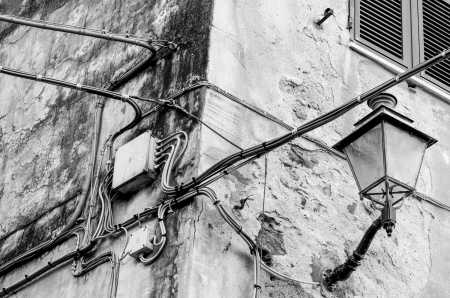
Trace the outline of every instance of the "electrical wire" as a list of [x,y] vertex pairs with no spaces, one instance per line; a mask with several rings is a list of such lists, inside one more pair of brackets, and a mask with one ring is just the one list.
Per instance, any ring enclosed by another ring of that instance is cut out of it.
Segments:
[[0,15],[0,21],[21,25],[42,29],[73,34],[91,37],[135,45],[139,46],[151,51],[153,53],[156,51],[153,44],[175,46],[175,44],[169,41],[145,39],[128,34],[118,34],[109,32],[105,30],[90,29],[83,27],[55,23],[39,20],[39,21],[26,18],[7,15]]
[[165,226],[164,219],[166,213],[169,209],[171,203],[170,201],[160,205],[158,209],[158,224],[160,231],[160,240],[156,242],[156,235],[153,239],[153,245],[157,247],[157,250],[149,256],[145,257],[145,256],[141,254],[138,258],[140,262],[146,265],[152,264],[161,254],[167,242],[166,230]]
[[[187,184],[171,187],[166,183],[165,193],[178,196],[174,200],[178,205],[184,200],[192,198],[195,194],[199,195],[202,194],[210,198],[220,214],[225,220],[241,237],[246,242],[250,249],[254,254],[258,254],[257,250],[257,246],[249,236],[243,231],[241,226],[233,218],[222,206],[212,190],[207,188],[198,188],[199,183],[203,182],[213,177],[240,161],[254,157],[270,151],[316,128],[326,124],[339,117],[363,102],[378,95],[380,93],[450,56],[450,48],[437,56],[409,70],[355,98],[347,103],[319,117],[308,122],[294,130],[290,133],[244,150],[238,153],[233,154],[225,158],[214,165],[198,178]],[[180,140],[176,139],[175,146],[171,145],[166,164],[169,164],[166,168],[170,170],[176,161],[174,152],[178,151],[180,147]],[[29,76],[29,74],[1,67],[0,72],[10,74],[21,77],[42,81],[43,76]],[[3,293],[13,292],[15,288],[29,282],[29,275],[25,279],[7,289],[3,289]],[[61,263],[81,254],[78,248],[75,252],[70,253],[59,259]],[[73,84],[71,85],[66,82],[45,78],[48,83],[65,85],[66,87],[73,88]],[[164,234],[158,244],[165,243],[165,229],[163,219],[160,223],[161,235]],[[93,87],[88,87],[87,90],[93,94],[105,92]],[[38,276],[50,269],[43,268],[32,274]],[[113,98],[127,101],[130,97],[123,98],[121,94],[119,98],[115,98],[116,94],[109,94]],[[154,208],[144,211],[146,216],[152,213]],[[165,105],[168,103],[157,101],[155,103]],[[166,182],[170,180],[170,176],[164,177]],[[158,219],[160,216],[160,208],[158,208]],[[76,89],[80,89],[80,85],[76,84]],[[94,243],[96,241],[91,241],[87,247]],[[255,295],[258,296],[258,291],[255,286],[256,291]],[[256,279],[259,273],[255,273]],[[137,221],[140,220],[138,215]]]
[[0,297],[5,297],[9,295],[14,294],[19,290],[25,286],[41,276],[49,271],[59,267],[69,262],[75,258],[90,251],[96,245],[95,241],[88,244],[88,245],[81,249],[77,249],[57,259],[47,263],[46,265],[30,274],[31,275],[26,275],[23,279],[6,288],[2,288],[0,291]]
[[92,259],[85,261],[83,257],[79,260],[78,265],[75,260],[72,269],[72,275],[75,277],[80,277],[93,270],[99,266],[110,261],[111,265],[111,275],[108,288],[108,297],[112,298],[116,297],[118,281],[119,267],[120,265],[116,255],[113,251],[107,251]]
[[[97,179],[100,173],[94,174],[95,169],[96,153],[98,149],[98,143],[100,134],[102,114],[104,106],[104,102],[100,99],[96,108],[95,124],[93,142],[93,148],[91,152],[90,162],[91,168],[89,176],[82,187],[81,199],[78,203],[76,208],[65,227],[61,231],[54,239],[49,240],[23,253],[0,266],[0,276],[1,276],[14,269],[14,268],[39,255],[45,251],[49,250],[68,239],[67,237],[70,233],[72,228],[81,214],[87,201],[89,196],[93,197],[95,194],[94,190],[98,182]],[[111,91],[118,89],[143,70],[149,65],[154,62],[156,58],[154,55],[150,55],[134,65],[116,79],[110,83],[107,89]],[[104,151],[102,151],[100,159],[103,160],[104,155]],[[87,220],[91,220],[89,216]],[[94,179],[94,184],[91,180]],[[89,188],[91,191],[89,194]]]
[[125,227],[121,227],[121,228],[125,233],[126,240],[124,246],[122,250],[122,252],[119,258],[119,264],[129,253],[125,251],[127,249],[130,238],[128,232],[128,231]]
[[327,124],[348,112],[357,106],[370,99],[375,97],[381,93],[420,72],[449,57],[450,57],[450,48],[440,54],[406,71],[366,92],[329,112],[310,121],[293,130],[293,131],[282,136],[270,140],[230,155],[215,164],[200,175],[191,182],[185,184],[164,189],[165,193],[174,196],[178,194],[186,192],[195,187],[200,183],[210,178],[236,163],[247,158],[263,154],[271,151],[310,131]]
[[[261,215],[264,216],[265,216],[265,205],[266,195],[267,177],[267,173],[268,161],[267,154],[264,154],[264,176],[263,189],[262,206],[262,210]],[[262,259],[263,258],[259,257],[259,265],[258,263],[259,268],[257,269],[261,269],[262,267]],[[262,256],[262,246],[260,243],[259,252],[260,256]]]
[[263,191],[262,208],[262,213],[264,216],[265,212],[265,203],[266,197],[267,179],[267,175],[268,161],[267,154],[264,154],[264,174]]
[[[197,195],[203,195],[210,199],[210,200],[216,208],[225,221],[236,231],[247,244],[250,250],[254,256],[255,264],[255,285],[258,285],[258,270],[260,262],[259,259],[258,246],[243,230],[240,224],[233,218],[229,212],[227,212],[221,204],[213,190],[208,188],[203,188],[196,191]],[[263,263],[262,269],[271,275],[282,280],[283,280],[298,284],[308,284],[317,286],[320,283],[314,282],[304,281],[292,278],[277,271],[273,269]],[[257,292],[260,286],[256,286],[254,291]],[[257,295],[255,292],[253,295]]]
[[257,248],[255,249],[253,253],[254,269],[254,274],[253,297],[256,298],[260,297],[261,291],[262,289],[260,284],[259,284],[260,268],[261,258]]
[[48,240],[36,246],[22,254],[16,257],[1,265],[0,270],[0,276],[2,276],[14,269],[30,260],[31,260],[40,255],[45,251],[47,251],[75,236],[73,232],[82,228],[79,225],[59,235],[59,237],[54,239]]
[[314,286],[318,286],[321,285],[317,282],[312,282],[300,280],[289,276],[279,272],[269,266],[263,262],[262,263],[262,269],[268,273],[270,275],[280,280],[299,285],[303,285],[305,284]]

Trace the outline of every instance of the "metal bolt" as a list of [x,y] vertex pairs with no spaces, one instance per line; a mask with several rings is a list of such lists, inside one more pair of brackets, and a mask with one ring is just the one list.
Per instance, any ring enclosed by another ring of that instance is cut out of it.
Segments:
[[330,16],[334,15],[334,13],[333,9],[329,8],[326,8],[324,12],[324,13],[323,17],[315,22],[316,25],[320,27],[321,27],[321,26]]

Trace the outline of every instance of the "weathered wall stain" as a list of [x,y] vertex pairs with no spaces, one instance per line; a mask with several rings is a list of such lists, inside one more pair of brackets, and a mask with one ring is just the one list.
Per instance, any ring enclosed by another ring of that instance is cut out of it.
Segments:
[[[2,12],[75,23],[120,32],[129,31],[175,41],[180,45],[179,50],[168,58],[157,63],[122,89],[126,93],[152,97],[163,97],[197,79],[209,79],[225,89],[296,127],[393,75],[348,48],[349,33],[346,29],[347,1],[321,3],[310,1],[214,1],[186,1],[79,1],[26,1],[23,8],[13,1],[1,1]],[[243,228],[261,245],[263,261],[275,269],[299,279],[320,281],[323,270],[341,263],[352,251],[378,212],[366,202],[360,202],[352,175],[345,160],[310,142],[300,139],[267,154],[267,178],[263,157],[212,185],[225,205],[242,224]],[[63,226],[76,203],[76,195],[86,174],[92,128],[95,97],[15,80],[1,76],[0,95],[6,104],[0,108],[0,212],[11,211],[0,215],[0,263],[47,239]],[[149,268],[128,260],[121,265],[121,278],[118,297],[248,297],[253,285],[253,264],[248,249],[204,198],[197,198],[192,204],[170,215],[167,221],[169,242],[161,257]],[[332,294],[321,292],[320,288],[294,285],[261,274],[262,297],[394,297],[448,296],[450,290],[445,279],[449,272],[446,243],[450,243],[448,213],[411,198],[399,212],[395,235],[390,239],[381,233],[376,238],[362,266]],[[122,72],[143,55],[142,51],[101,41],[37,34],[12,26],[0,24],[0,58],[11,65],[73,81],[102,86]],[[431,131],[441,142],[425,161],[420,190],[439,200],[445,200],[448,190],[440,177],[447,177],[450,142],[448,135],[448,105],[421,90],[412,93],[402,84],[391,91],[402,101],[398,108],[417,120],[417,125]],[[235,150],[195,121],[176,111],[165,109],[160,113],[143,121],[132,131],[119,138],[118,145],[149,129],[159,138],[180,129],[187,131],[191,139],[186,155],[174,173],[178,182],[189,179],[212,162],[204,157],[220,159]],[[32,285],[17,296],[47,297],[46,284],[60,282],[73,288],[56,287],[51,295],[72,297],[105,295],[107,265],[89,274],[83,281],[74,279],[64,268]],[[129,215],[129,210],[140,210],[162,197],[156,180],[148,189],[115,202],[114,211],[118,222]],[[351,130],[354,122],[368,111],[363,107],[310,134],[331,145]],[[130,117],[129,109],[118,103],[108,102],[105,109],[104,134],[101,139],[126,124]],[[71,241],[0,279],[0,285],[8,285],[64,250],[73,250]],[[181,105],[198,116],[202,115],[208,97],[202,89],[178,99]],[[234,107],[222,112],[245,118],[247,124],[270,138],[269,132],[261,129],[264,120]],[[335,16],[319,31],[312,22],[328,6],[335,10]],[[100,250],[112,249],[120,253],[124,243],[122,238],[104,243]],[[255,137],[240,126],[239,136],[246,142]],[[235,129],[231,123],[218,123],[221,128]],[[142,104],[143,110],[147,111],[152,107]]]
[[[2,76],[0,82],[11,86],[4,89],[4,95],[10,98],[0,110],[2,125],[2,143],[1,166],[7,170],[0,173],[1,188],[0,209],[5,215],[0,222],[0,264],[50,238],[63,227],[75,208],[81,185],[87,174],[89,153],[91,144],[94,108],[97,98],[90,95]],[[124,33],[129,32],[150,38],[157,34],[158,38],[174,41],[180,45],[177,52],[153,65],[123,88],[122,92],[151,97],[165,97],[196,79],[206,78],[206,67],[208,59],[208,43],[212,3],[200,1],[103,1],[25,1],[20,4],[14,1],[4,1],[0,4],[2,13],[38,18]],[[66,80],[100,87],[105,85],[113,78],[147,55],[146,51],[123,45],[69,35],[46,32],[0,23],[0,37],[4,42],[0,52],[3,65],[9,66]],[[176,297],[178,286],[179,264],[182,260],[183,239],[189,236],[188,218],[182,213],[194,211],[190,209],[168,219],[169,244],[162,258],[147,270],[153,276],[142,288],[151,288],[146,297]],[[156,137],[163,137],[174,131],[183,130],[192,136],[187,153],[175,174],[178,180],[194,175],[198,153],[196,147],[199,124],[182,113],[164,108],[160,113],[143,121],[132,131],[120,138],[116,145],[132,138],[150,128]],[[129,121],[130,111],[119,103],[107,102],[105,107],[102,140]],[[180,106],[201,117],[204,93],[199,89],[179,99]],[[24,291],[35,291],[34,297],[48,297],[49,293],[42,290],[39,282]],[[0,284],[5,287],[16,280],[14,271],[10,277],[0,277]],[[114,208],[119,220],[126,215],[121,203]],[[102,296],[98,288],[92,288],[90,296]],[[69,277],[68,284],[78,284],[77,280]],[[178,232],[180,225],[184,228],[182,236]],[[37,259],[30,266],[40,266]],[[152,107],[141,105],[145,112]],[[30,270],[28,265],[17,271]],[[28,57],[18,64],[21,56]],[[150,188],[158,188],[156,181]],[[14,47],[22,48],[14,53]],[[145,204],[137,199],[136,204]],[[77,296],[77,291],[69,294]]]

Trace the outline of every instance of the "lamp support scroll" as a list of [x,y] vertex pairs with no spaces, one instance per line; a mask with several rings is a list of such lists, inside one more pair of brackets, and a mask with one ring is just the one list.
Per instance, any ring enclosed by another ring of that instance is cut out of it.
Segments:
[[365,233],[359,244],[353,253],[347,259],[344,263],[338,266],[334,270],[328,269],[324,272],[323,277],[322,283],[327,290],[331,291],[336,283],[339,281],[347,280],[360,264],[370,245],[376,234],[383,226],[383,216],[380,216],[374,221]]

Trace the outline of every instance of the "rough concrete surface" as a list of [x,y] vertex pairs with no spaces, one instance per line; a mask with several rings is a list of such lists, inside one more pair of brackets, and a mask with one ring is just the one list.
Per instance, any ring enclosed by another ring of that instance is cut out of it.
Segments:
[[[0,108],[0,265],[53,236],[63,227],[80,199],[81,188],[88,174],[88,162],[92,144],[95,105],[99,98],[79,92],[1,75],[0,80],[2,102]],[[121,93],[149,97],[163,97],[188,84],[193,79],[205,78],[211,5],[200,1],[119,1],[115,0],[95,1],[30,1],[0,1],[0,12],[59,23],[106,30],[119,33],[129,32],[139,36],[171,40],[180,44],[177,52],[149,67],[121,89]],[[57,33],[1,23],[0,31],[1,42],[0,49],[1,65],[72,82],[102,87],[148,55],[148,51],[135,46],[67,34]],[[178,285],[177,275],[185,248],[183,238],[190,236],[191,226],[182,213],[192,211],[186,210],[168,220],[168,230],[171,240],[161,259],[151,267],[140,265],[129,257],[124,260],[119,275],[118,297],[168,297],[176,293]],[[82,278],[73,278],[70,263],[35,281],[14,296],[21,297],[106,297],[112,266],[105,263]],[[159,138],[182,128],[191,135],[192,140],[176,175],[190,177],[196,173],[198,123],[172,110],[163,110],[160,114],[147,118],[136,129],[119,138],[117,145],[149,129]],[[128,199],[114,202],[115,222],[119,222],[153,205],[162,198],[157,182],[149,188]],[[75,241],[69,241],[0,278],[0,289],[9,286],[58,257],[75,249]],[[104,112],[100,144],[111,134],[128,123],[133,115],[132,110],[121,102],[107,100]],[[202,93],[195,91],[179,99],[181,105],[197,115],[202,108]],[[109,250],[121,253],[125,239],[121,237],[111,242],[106,242],[98,249],[99,253]],[[140,104],[145,112],[153,106],[148,104]],[[153,230],[154,223],[148,223]]]
[[[190,1],[184,0],[101,0],[29,1],[0,1],[0,12],[77,25],[174,40],[181,46],[177,52],[148,69],[121,89],[123,93],[153,97],[165,96],[197,79],[207,79],[259,109],[270,113],[288,125],[295,127],[323,113],[393,76],[380,66],[348,48],[351,34],[347,29],[348,1],[283,0]],[[341,264],[353,250],[378,212],[366,202],[360,202],[351,172],[343,158],[306,139],[300,138],[254,161],[211,185],[225,206],[261,248],[264,262],[283,273],[305,281],[320,281],[323,270]],[[79,200],[81,187],[88,174],[88,163],[92,139],[96,96],[0,75],[0,264],[53,236],[63,227]],[[128,256],[121,262],[117,297],[250,297],[253,285],[253,262],[247,247],[205,198],[199,197],[192,203],[168,217],[168,247],[152,266],[144,266]],[[397,225],[390,239],[383,230],[377,235],[362,264],[353,275],[332,293],[310,285],[300,286],[281,281],[261,272],[262,297],[449,297],[450,252],[450,213],[411,197],[398,212]],[[189,132],[190,142],[187,151],[175,172],[177,182],[186,182],[232,152],[254,145],[287,132],[288,128],[213,90],[197,90],[181,98],[179,102],[236,145],[229,143],[206,127],[180,113],[165,109],[119,139],[119,145],[149,128],[159,138],[181,129]],[[136,47],[22,27],[0,24],[0,64],[73,82],[103,86],[143,56],[145,52]],[[433,199],[450,204],[447,182],[450,171],[450,105],[418,88],[414,92],[402,84],[390,90],[399,100],[398,110],[416,121],[415,125],[440,141],[426,155],[417,190]],[[112,269],[108,262],[79,279],[72,276],[69,263],[47,274],[17,293],[14,297],[106,297]],[[114,201],[114,219],[117,223],[165,198],[158,181],[128,198]],[[362,105],[334,122],[308,135],[324,144],[331,145],[353,130],[353,124],[370,110]],[[74,248],[77,243],[72,239],[0,278],[0,288],[8,286]],[[106,101],[100,144],[113,132],[125,125],[132,116],[131,109],[118,102]],[[125,237],[104,241],[97,252],[112,250],[119,255],[123,250]],[[313,23],[329,6],[336,14],[319,29]],[[154,230],[155,220],[144,224]],[[151,106],[142,104],[144,111]]]
[[[209,80],[249,103],[271,113],[292,126],[297,126],[337,106],[393,76],[380,66],[349,49],[350,33],[347,29],[347,1],[262,1],[215,1],[208,74]],[[264,157],[215,185],[221,197],[231,210],[244,198],[250,198],[243,209],[235,211],[235,215],[270,254],[265,256],[275,269],[307,281],[319,281],[323,270],[340,264],[351,253],[378,212],[357,197],[357,189],[346,161],[306,141],[300,139],[267,155],[267,185],[263,215]],[[263,276],[263,297],[449,297],[450,288],[445,280],[450,272],[447,244],[450,240],[448,212],[411,197],[398,212],[398,221],[393,237],[389,239],[384,231],[378,234],[360,268],[332,294],[307,285],[299,287]],[[196,272],[193,278],[203,281],[196,289],[196,297],[208,297],[209,291],[220,297],[247,297],[252,285],[252,269],[249,251],[235,234],[220,221],[212,207],[205,207],[199,220],[197,235],[204,235],[194,245]],[[417,190],[439,201],[449,204],[448,176],[450,169],[449,105],[418,88],[413,93],[404,83],[390,90],[399,100],[398,110],[415,120],[415,125],[438,139],[439,143],[427,153]],[[366,106],[357,109],[330,124],[311,133],[313,137],[331,145],[351,131],[354,123],[369,111]],[[259,116],[247,117],[245,109],[237,112],[233,107],[225,111],[245,124],[239,131],[238,145],[246,146],[254,140],[253,127],[264,127]],[[223,155],[237,150],[224,143],[220,146],[212,134],[203,132],[200,169],[208,168],[219,150]],[[312,22],[321,16],[326,7],[332,7],[336,14],[324,23],[322,30]],[[268,139],[274,136],[270,130],[260,128],[255,140]],[[226,121],[216,125],[235,134],[236,123]],[[213,283],[206,277],[215,275]],[[205,111],[210,102],[207,97]]]

